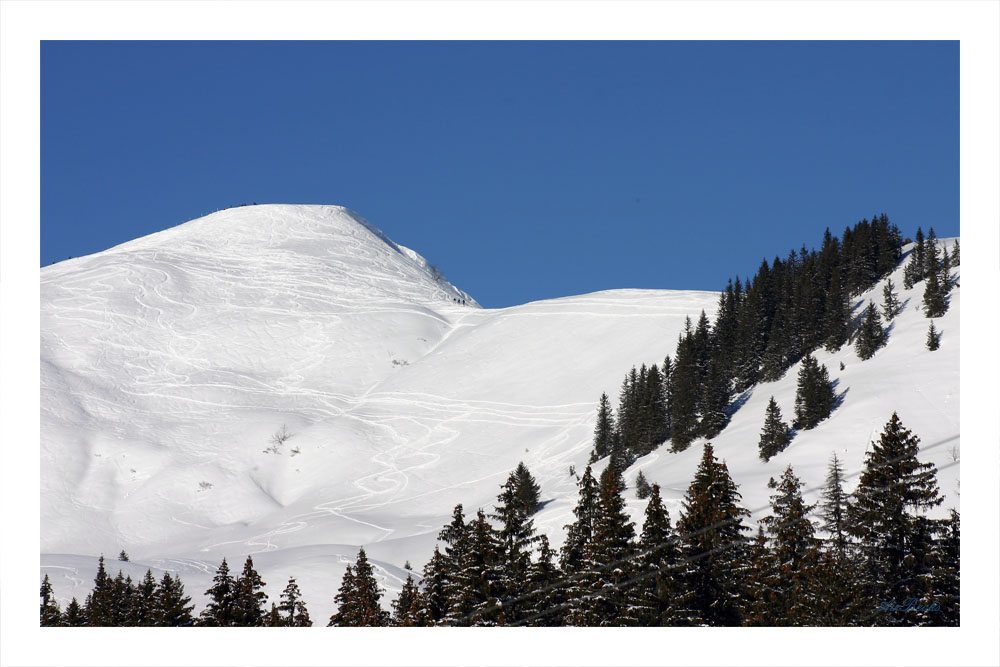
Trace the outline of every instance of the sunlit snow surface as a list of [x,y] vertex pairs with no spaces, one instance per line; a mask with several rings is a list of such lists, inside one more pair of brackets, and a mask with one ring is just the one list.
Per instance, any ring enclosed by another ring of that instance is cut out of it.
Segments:
[[[340,207],[272,205],[226,210],[91,256],[58,263],[41,271],[41,574],[49,574],[61,603],[87,595],[100,554],[138,580],[148,568],[178,572],[197,605],[223,555],[238,573],[249,552],[275,601],[290,575],[297,577],[315,624],[325,625],[345,567],[364,545],[387,592],[386,605],[401,587],[406,559],[419,572],[456,503],[489,510],[508,472],[522,459],[540,482],[545,506],[534,521],[559,546],[577,496],[569,465],[582,472],[589,455],[598,398],[603,390],[616,402],[621,380],[632,365],[659,363],[674,350],[686,316],[715,315],[717,292],[614,290],[489,311],[435,273],[421,255],[395,244],[354,213]],[[922,457],[937,464],[945,508],[958,505],[960,287],[952,291],[950,311],[935,324],[943,333],[941,350],[931,353],[923,346],[929,321],[918,311],[924,283],[903,292],[901,267],[892,277],[905,307],[890,331],[888,345],[863,363],[850,347],[816,356],[829,370],[844,401],[829,420],[797,436],[789,448],[766,464],[758,459],[757,442],[768,398],[774,395],[787,421],[792,421],[796,369],[739,397],[731,425],[713,441],[718,456],[726,460],[749,510],[767,506],[767,481],[791,463],[809,487],[821,484],[831,452],[837,451],[849,473],[860,469],[867,446],[895,410],[926,445]],[[700,456],[702,440],[680,455],[663,448],[636,462],[626,475],[631,485],[638,468],[661,486],[673,520]],[[645,504],[629,492],[629,509],[639,525]],[[855,302],[881,304],[881,284]],[[272,438],[284,425],[291,437],[271,452]],[[128,565],[113,561],[123,547],[133,559]]]

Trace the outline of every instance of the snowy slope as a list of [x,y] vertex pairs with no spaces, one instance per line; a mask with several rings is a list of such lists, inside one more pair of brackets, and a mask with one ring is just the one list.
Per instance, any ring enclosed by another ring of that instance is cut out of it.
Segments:
[[[621,289],[488,311],[437,275],[418,254],[393,243],[367,222],[342,207],[260,206],[227,210],[109,250],[42,269],[42,573],[51,573],[58,597],[84,596],[91,585],[97,555],[129,551],[133,578],[148,566],[178,570],[197,603],[223,554],[237,567],[250,552],[274,600],[291,574],[297,576],[315,622],[328,618],[344,567],[364,544],[391,599],[405,578],[404,561],[420,570],[454,505],[489,508],[508,472],[522,459],[541,483],[545,506],[535,523],[559,545],[577,493],[567,467],[587,463],[598,395],[616,396],[621,378],[633,364],[653,363],[672,353],[686,315],[714,314],[717,293]],[[757,457],[757,438],[769,395],[791,416],[796,372],[750,391],[729,427],[714,442],[752,509],[767,503],[766,481],[791,462],[808,484],[821,482],[830,452],[836,448],[850,471],[861,465],[866,444],[894,410],[929,444],[958,434],[958,288],[942,322],[942,348],[932,354],[922,347],[928,321],[918,313],[922,284],[900,296],[909,301],[890,334],[889,345],[864,363],[849,348],[819,357],[847,395],[831,420],[797,436],[790,448],[765,465]],[[698,442],[682,454],[657,451],[633,465],[664,486],[667,503],[680,500],[701,453]],[[957,465],[940,475],[947,505],[957,505]],[[926,452],[940,466],[951,463],[954,440]],[[275,448],[270,440],[283,426],[292,437]],[[631,499],[630,510],[639,522],[644,503]]]

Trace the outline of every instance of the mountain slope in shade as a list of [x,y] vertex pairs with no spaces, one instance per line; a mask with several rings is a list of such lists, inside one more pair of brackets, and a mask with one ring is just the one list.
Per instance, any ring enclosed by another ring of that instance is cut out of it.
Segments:
[[[446,281],[416,253],[395,244],[361,218],[341,207],[275,206],[230,209],[109,250],[42,269],[42,564],[62,601],[87,595],[99,555],[129,551],[133,580],[148,567],[177,570],[198,604],[222,555],[237,563],[251,552],[274,600],[291,574],[298,578],[314,620],[326,620],[346,565],[364,544],[390,600],[401,587],[406,559],[419,571],[457,502],[470,514],[491,506],[507,474],[523,459],[541,484],[544,507],[534,523],[559,545],[577,496],[569,465],[581,472],[589,456],[598,396],[606,391],[615,403],[621,379],[632,365],[659,363],[673,351],[687,316],[714,315],[718,293],[620,289],[489,311]],[[941,349],[931,354],[923,345],[928,322],[918,310],[923,283],[901,294],[905,310],[892,325],[888,346],[863,363],[849,349],[816,355],[836,379],[844,401],[827,422],[797,436],[789,448],[766,464],[757,459],[757,441],[767,400],[773,394],[790,421],[797,366],[777,382],[761,384],[740,397],[731,425],[713,442],[752,510],[767,504],[766,480],[791,463],[810,487],[821,483],[831,451],[837,450],[849,471],[861,468],[865,448],[895,409],[928,446],[925,457],[944,467],[939,480],[949,508],[958,504],[958,354],[960,289],[954,289],[950,311],[936,325],[944,332]],[[699,440],[679,455],[662,448],[635,463],[626,474],[630,485],[639,469],[662,487],[673,517],[702,452]],[[639,524],[644,506],[629,490],[629,511]],[[881,302],[881,284],[855,303]]]

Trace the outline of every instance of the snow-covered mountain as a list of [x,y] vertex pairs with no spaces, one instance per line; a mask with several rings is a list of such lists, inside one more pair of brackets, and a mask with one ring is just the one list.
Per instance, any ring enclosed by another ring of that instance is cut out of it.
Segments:
[[[124,548],[133,562],[109,564],[139,579],[147,568],[177,570],[197,603],[224,555],[236,568],[250,552],[274,601],[291,574],[298,580],[315,622],[324,626],[346,565],[364,545],[391,600],[402,585],[407,559],[419,572],[456,503],[489,509],[508,473],[523,460],[539,481],[545,505],[534,523],[559,546],[577,496],[570,464],[582,471],[590,452],[598,396],[616,396],[623,376],[634,365],[654,363],[673,353],[686,316],[714,315],[717,292],[616,290],[489,310],[446,280],[416,252],[395,244],[362,218],[341,207],[267,205],[226,210],[105,251],[41,269],[42,574],[49,573],[61,602],[89,592],[99,553],[111,559]],[[860,470],[866,448],[894,411],[924,442],[922,458],[937,463],[945,510],[958,505],[960,287],[953,290],[949,312],[935,324],[943,333],[941,349],[930,353],[924,345],[928,321],[919,310],[924,283],[900,294],[905,308],[891,325],[888,345],[863,363],[850,348],[815,355],[830,371],[844,400],[829,420],[797,436],[789,448],[765,464],[758,459],[757,443],[767,401],[773,395],[786,416],[792,414],[797,366],[776,382],[760,384],[739,398],[731,423],[713,442],[752,511],[767,506],[767,480],[791,464],[809,488],[821,484],[830,454],[836,449],[848,472]],[[625,475],[631,483],[639,469],[660,485],[673,517],[701,455],[700,440],[679,455],[662,448],[636,462]],[[630,512],[639,524],[645,504],[629,492]],[[881,302],[881,283],[854,303]],[[902,267],[891,278],[902,286]]]

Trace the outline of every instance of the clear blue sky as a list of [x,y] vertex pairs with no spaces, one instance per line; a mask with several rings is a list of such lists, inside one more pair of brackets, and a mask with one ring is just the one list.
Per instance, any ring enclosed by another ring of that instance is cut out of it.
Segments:
[[41,49],[41,264],[92,253],[240,202],[344,204],[439,266],[450,280],[490,307],[611,288],[721,289],[729,276],[753,273],[763,258],[819,243],[827,225],[836,234],[862,218],[884,211],[908,235],[933,225],[939,237],[959,234],[959,50],[957,42],[43,42]]

